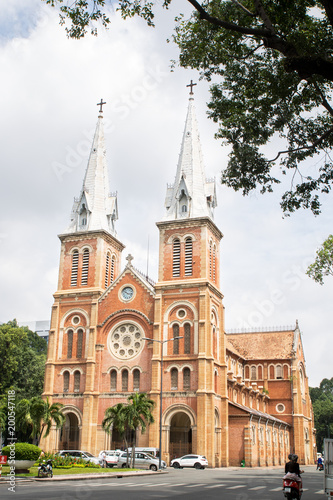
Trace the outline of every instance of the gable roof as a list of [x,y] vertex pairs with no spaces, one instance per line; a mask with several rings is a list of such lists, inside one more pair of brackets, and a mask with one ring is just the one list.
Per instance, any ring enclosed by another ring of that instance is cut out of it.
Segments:
[[229,350],[236,350],[243,357],[250,360],[259,359],[287,359],[293,357],[294,349],[294,341],[295,331],[291,329],[289,330],[258,332],[248,332],[233,334],[227,333],[226,336],[227,340],[233,349]]

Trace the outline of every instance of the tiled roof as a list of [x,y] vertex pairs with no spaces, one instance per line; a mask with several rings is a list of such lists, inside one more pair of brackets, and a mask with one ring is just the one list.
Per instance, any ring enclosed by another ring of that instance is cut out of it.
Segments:
[[294,335],[294,331],[279,331],[273,332],[257,332],[234,334],[227,334],[226,337],[228,350],[228,342],[233,347],[232,351],[237,350],[241,356],[247,359],[284,359],[291,358],[292,354]]
[[229,404],[246,412],[255,416],[263,418],[274,422],[278,424],[282,424],[288,427],[289,427],[289,424],[271,415],[252,408],[249,408],[238,403],[233,402],[229,400]]

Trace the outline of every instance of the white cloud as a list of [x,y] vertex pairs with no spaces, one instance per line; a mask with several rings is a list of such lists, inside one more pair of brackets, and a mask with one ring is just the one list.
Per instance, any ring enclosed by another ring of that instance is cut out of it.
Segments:
[[[127,245],[124,254],[133,253],[135,266],[146,272],[148,234],[150,243],[150,274],[157,279],[158,233],[155,222],[162,217],[166,184],[174,179],[187,107],[187,82],[196,78],[195,72],[180,70],[169,73],[169,59],[176,57],[177,50],[164,40],[171,30],[173,11],[157,16],[156,30],[148,29],[141,20],[122,21],[116,16],[110,29],[96,38],[90,36],[80,41],[68,40],[58,21],[56,12],[37,1],[16,1],[2,13],[0,23],[11,22],[13,28],[0,43],[0,60],[2,75],[0,99],[2,140],[2,173],[0,211],[0,279],[2,294],[0,322],[16,317],[19,321],[49,319],[54,292],[57,286],[57,270],[60,246],[57,236],[68,224],[73,197],[79,195],[97,115],[97,103],[101,97],[108,103],[104,109],[109,170],[111,191],[118,191],[119,208],[118,237]],[[317,385],[323,377],[333,377],[330,354],[332,339],[331,301],[333,282],[321,287],[304,276],[305,264],[312,259],[314,250],[331,231],[332,200],[325,201],[323,215],[315,219],[307,212],[282,220],[278,195],[253,195],[246,199],[229,189],[219,186],[215,221],[225,235],[221,245],[221,283],[226,309],[226,327],[290,325],[298,319],[303,335],[310,384]],[[201,82],[196,88],[195,99],[207,176],[219,179],[221,170],[227,161],[227,150],[212,138],[216,127],[206,119],[207,84]],[[24,24],[21,18],[25,4],[29,14]]]

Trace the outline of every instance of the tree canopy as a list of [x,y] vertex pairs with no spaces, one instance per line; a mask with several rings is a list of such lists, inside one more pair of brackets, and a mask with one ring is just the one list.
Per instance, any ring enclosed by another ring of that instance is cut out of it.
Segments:
[[324,438],[330,438],[333,434],[333,378],[330,379],[324,378],[318,387],[310,388],[310,395],[313,406],[316,434],[317,447],[318,451],[323,451],[323,442]]
[[26,327],[19,327],[15,319],[5,324],[0,325],[0,395],[4,395],[9,389],[14,389],[16,398],[31,398],[42,394],[43,389],[47,344],[45,340],[39,337],[36,333],[32,332]]
[[[317,215],[321,208],[320,194],[331,191],[333,176],[333,165],[330,154],[333,143],[333,111],[331,99],[333,76],[333,4],[328,0],[300,0],[293,2],[286,0],[186,0],[193,8],[193,14],[186,20],[181,12],[177,19],[173,39],[180,48],[179,65],[199,70],[201,78],[212,82],[208,116],[217,124],[216,136],[231,147],[228,166],[222,173],[221,182],[246,194],[259,187],[262,193],[269,192],[286,177],[288,183],[286,192],[282,196],[281,206],[286,216],[300,208],[307,208]],[[68,6],[61,0],[44,0],[49,4],[60,8],[61,23],[71,22],[66,27],[69,36],[76,38],[84,36],[89,28],[96,35],[96,20],[107,26],[111,23],[106,0],[78,0]],[[146,0],[119,0],[112,3],[124,18],[138,16],[144,18],[149,26],[154,26],[154,8],[162,3]],[[167,8],[172,0],[164,0],[162,5]]]
[[333,235],[330,235],[324,242],[321,247],[317,250],[315,262],[308,267],[307,272],[308,276],[312,278],[317,282],[323,285],[324,281],[324,277],[329,276],[329,275],[333,276]]

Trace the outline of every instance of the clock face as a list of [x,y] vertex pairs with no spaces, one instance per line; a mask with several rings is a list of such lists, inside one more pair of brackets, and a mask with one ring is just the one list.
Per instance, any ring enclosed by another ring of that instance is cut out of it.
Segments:
[[133,288],[129,286],[127,286],[123,288],[121,292],[122,297],[124,300],[128,300],[132,299],[132,298],[134,294]]

